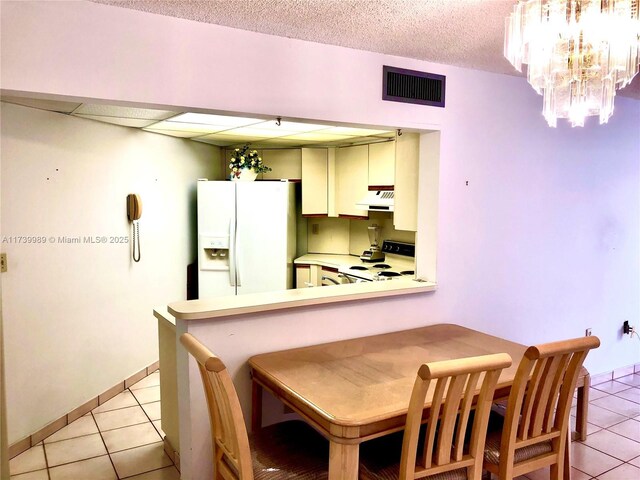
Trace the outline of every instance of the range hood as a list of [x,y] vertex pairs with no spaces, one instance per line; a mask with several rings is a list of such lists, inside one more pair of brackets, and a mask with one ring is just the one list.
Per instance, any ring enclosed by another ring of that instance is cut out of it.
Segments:
[[356,203],[357,207],[372,211],[387,211],[391,212],[394,211],[394,191],[388,190],[377,190],[375,191],[368,191],[366,196]]

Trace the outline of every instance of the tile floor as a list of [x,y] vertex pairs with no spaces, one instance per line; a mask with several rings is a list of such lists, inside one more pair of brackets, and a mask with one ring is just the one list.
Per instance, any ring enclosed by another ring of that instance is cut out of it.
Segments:
[[[10,461],[11,480],[114,480],[118,479],[145,480],[179,480],[179,474],[163,450],[160,414],[159,373],[155,372],[115,397]],[[593,386],[590,391],[589,421],[588,436],[585,442],[573,441],[572,446],[572,480],[640,480],[640,374],[635,374]],[[540,480],[550,478],[547,468],[520,477],[516,480]]]
[[169,457],[164,453],[162,440],[164,435],[161,429],[159,372],[156,371],[121,393],[47,438],[39,444],[10,460],[11,480],[118,480],[122,479],[139,480],[179,480],[179,474]]

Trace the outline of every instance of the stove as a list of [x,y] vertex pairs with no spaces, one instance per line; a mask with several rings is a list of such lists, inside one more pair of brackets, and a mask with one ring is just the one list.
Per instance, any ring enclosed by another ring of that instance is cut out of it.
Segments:
[[363,265],[344,265],[338,268],[338,272],[350,283],[355,283],[373,281],[381,281],[392,280],[402,278],[413,278],[415,275],[414,267],[415,257],[415,245],[403,242],[389,241],[384,241],[381,250],[385,254],[384,263],[379,263]]

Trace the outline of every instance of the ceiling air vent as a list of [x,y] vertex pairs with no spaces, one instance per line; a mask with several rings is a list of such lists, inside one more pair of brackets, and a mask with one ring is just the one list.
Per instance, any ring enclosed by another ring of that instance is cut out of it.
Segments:
[[441,107],[445,107],[445,87],[446,77],[442,75],[416,71],[387,66],[383,66],[383,100],[434,106]]

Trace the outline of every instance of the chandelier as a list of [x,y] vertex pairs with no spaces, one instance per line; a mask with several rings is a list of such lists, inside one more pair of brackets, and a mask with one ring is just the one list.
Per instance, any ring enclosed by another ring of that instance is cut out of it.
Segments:
[[559,118],[568,118],[573,126],[584,126],[585,116],[599,115],[600,124],[606,123],[613,112],[616,89],[626,87],[638,72],[638,64],[640,56],[640,0],[519,0],[511,14],[506,20],[504,55],[518,71],[522,71],[522,64],[528,64],[527,73],[528,81],[538,94],[543,94],[543,114],[550,127],[555,127]]

